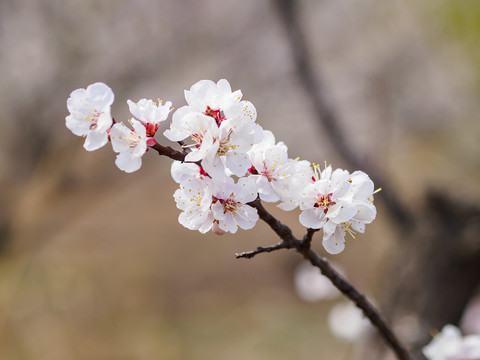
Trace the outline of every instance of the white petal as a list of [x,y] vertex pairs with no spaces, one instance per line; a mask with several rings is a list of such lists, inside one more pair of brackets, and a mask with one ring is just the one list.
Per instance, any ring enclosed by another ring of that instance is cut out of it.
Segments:
[[239,227],[245,230],[247,230],[252,229],[255,225],[259,218],[257,210],[247,205],[242,205],[235,214],[236,215],[234,218]]
[[93,151],[98,149],[104,146],[108,141],[108,135],[106,132],[102,132],[90,131],[87,135],[85,140],[84,147],[87,151]]
[[212,204],[211,208],[213,215],[216,220],[222,220],[225,218],[225,214],[224,210],[225,210],[224,206],[222,205],[220,201],[215,202],[217,203]]
[[175,182],[179,183],[179,184],[189,179],[195,178],[200,174],[200,169],[198,165],[191,163],[183,163],[179,161],[173,161],[171,168],[171,175]]
[[83,121],[79,120],[78,118],[71,115],[70,115],[66,117],[65,122],[67,128],[75,135],[79,136],[83,136],[87,135],[90,131],[90,123]]
[[322,243],[326,251],[331,254],[337,254],[343,251],[345,247],[345,239],[344,241],[345,232],[338,226],[335,230],[335,231],[332,237],[331,233],[327,234],[324,231],[324,235]]
[[304,226],[308,228],[316,229],[320,229],[323,225],[325,221],[318,216],[315,212],[314,210],[305,210],[300,214],[299,219],[300,223]]
[[124,140],[131,134],[131,130],[122,123],[115,123],[112,127],[110,134],[113,149],[115,152],[119,152],[128,151],[130,147],[129,141]]
[[114,99],[114,94],[110,87],[103,83],[98,82],[88,86],[86,90],[87,95],[96,103],[105,106],[109,106],[113,103]]
[[338,224],[345,222],[349,220],[357,214],[357,210],[355,208],[352,204],[347,204],[339,206],[338,207],[336,213],[332,216],[329,211],[326,216],[333,221]]
[[235,193],[235,197],[237,201],[243,203],[247,203],[256,199],[257,197],[257,192],[255,179],[252,177],[246,177],[238,179],[237,187]]
[[223,230],[227,232],[234,233],[236,233],[238,228],[236,223],[233,219],[233,217],[231,213],[227,213],[224,219],[220,221],[219,222],[219,227]]
[[129,153],[127,152],[122,152],[118,154],[116,158],[115,163],[119,169],[128,173],[134,172],[141,168],[141,164],[142,166],[142,161],[141,157],[131,157]]
[[376,209],[374,205],[367,203],[359,203],[361,204],[356,204],[357,213],[355,214],[354,219],[366,223],[370,223],[375,219],[376,215]]
[[246,171],[251,167],[251,163],[249,157],[244,153],[237,153],[239,154],[234,154],[226,156],[226,165],[229,170],[235,175],[240,177],[244,175],[245,175]]
[[290,211],[295,209],[298,205],[299,204],[292,199],[289,200],[287,200],[277,205],[277,207],[285,211]]

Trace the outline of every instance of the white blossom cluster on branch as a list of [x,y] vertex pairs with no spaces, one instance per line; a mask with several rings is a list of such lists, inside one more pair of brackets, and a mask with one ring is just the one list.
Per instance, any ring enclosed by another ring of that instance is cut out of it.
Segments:
[[480,334],[474,334],[463,336],[460,331],[456,326],[448,324],[444,326],[440,333],[437,334],[428,345],[423,348],[423,353],[428,360],[476,360],[480,359]]
[[[370,223],[376,218],[376,209],[373,202],[374,186],[370,178],[361,171],[350,172],[325,165],[323,168],[314,163],[288,157],[288,147],[282,142],[277,142],[272,132],[265,130],[257,123],[257,111],[252,103],[243,99],[241,90],[232,91],[229,81],[222,79],[216,83],[209,80],[201,80],[184,92],[187,105],[181,107],[173,113],[170,127],[163,134],[168,140],[180,143],[185,156],[183,161],[174,161],[171,168],[172,177],[180,185],[174,196],[177,208],[181,210],[178,221],[187,228],[205,233],[211,230],[216,234],[235,233],[240,228],[246,230],[253,228],[259,218],[256,208],[248,204],[259,197],[262,201],[276,203],[281,210],[289,211],[299,208],[301,212],[299,218],[300,223],[309,229],[323,229],[323,244],[328,253],[339,254],[345,247],[345,235],[353,237],[365,231],[365,225]],[[163,103],[145,99],[135,102],[127,100],[132,117],[128,122],[131,127],[115,122],[110,114],[114,96],[112,90],[104,83],[95,83],[86,88],[73,91],[66,103],[70,114],[66,118],[66,126],[76,135],[86,137],[84,146],[89,152],[103,146],[110,140],[113,150],[118,153],[115,162],[118,168],[126,172],[135,172],[142,166],[142,157],[149,147],[154,147],[157,143],[155,136],[161,122],[167,119],[172,109],[172,102]]]

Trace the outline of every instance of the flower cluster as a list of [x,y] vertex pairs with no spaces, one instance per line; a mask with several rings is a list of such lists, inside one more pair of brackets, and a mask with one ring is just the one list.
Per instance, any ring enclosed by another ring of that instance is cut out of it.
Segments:
[[[361,171],[350,172],[328,166],[321,170],[319,166],[304,160],[289,158],[287,146],[282,142],[277,142],[273,134],[256,123],[257,113],[253,104],[242,99],[242,91],[232,91],[228,80],[213,81],[201,80],[184,93],[187,104],[174,112],[170,126],[163,134],[169,140],[181,144],[185,161],[174,161],[171,168],[172,177],[180,186],[173,196],[180,211],[179,222],[186,228],[204,233],[212,230],[215,234],[234,233],[240,228],[246,230],[253,228],[259,218],[256,208],[249,203],[258,198],[266,202],[277,202],[280,209],[289,211],[298,207],[301,211],[299,218],[302,225],[314,229],[323,229],[323,245],[328,252],[334,254],[341,252],[345,246],[345,235],[349,233],[354,239],[356,233],[363,233],[366,225],[375,219],[376,210],[373,204],[374,186],[369,177]],[[100,148],[110,140],[114,151],[118,153],[115,163],[124,172],[133,172],[141,167],[143,154],[151,147],[157,144],[155,136],[161,122],[167,119],[173,105],[169,102],[163,104],[144,99],[136,103],[128,100],[128,106],[133,118],[129,120],[132,128],[115,122],[109,113],[114,97],[110,88],[101,82],[73,91],[66,104],[71,114],[66,119],[66,125],[75,135],[86,136],[85,148],[90,151]]]
[[459,329],[452,325],[445,325],[441,332],[437,334],[429,344],[422,349],[423,353],[427,359],[432,360],[475,360],[480,358],[480,335],[470,335],[463,337]]
[[110,140],[114,151],[118,153],[115,164],[122,170],[129,173],[138,170],[141,166],[141,158],[147,150],[147,145],[155,145],[153,137],[159,126],[160,122],[166,120],[171,109],[171,102],[157,104],[151,100],[141,99],[137,104],[128,99],[129,109],[134,118],[128,120],[134,129],[129,128],[122,123],[115,123],[111,115],[111,106],[114,100],[113,91],[106,85],[102,83],[95,83],[90,85],[85,89],[78,89],[72,92],[67,101],[67,107],[70,113],[66,118],[66,125],[75,135],[86,137],[84,146],[86,150],[91,151],[101,148]]
[[331,166],[325,167],[324,171],[320,171],[318,166],[314,165],[315,173],[312,183],[308,184],[303,190],[300,197],[300,208],[302,212],[299,218],[301,224],[308,228],[317,229],[323,228],[323,245],[328,252],[333,254],[340,253],[345,247],[344,235],[349,234],[355,239],[356,232],[364,233],[365,225],[370,223],[376,218],[376,209],[373,204],[374,184],[365,172],[357,171],[351,174],[346,170],[339,169],[333,170]]

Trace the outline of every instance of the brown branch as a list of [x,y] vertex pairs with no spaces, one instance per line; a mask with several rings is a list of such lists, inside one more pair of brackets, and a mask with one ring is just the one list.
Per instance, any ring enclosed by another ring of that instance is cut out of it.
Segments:
[[319,231],[321,229],[313,229],[309,228],[308,227],[307,232],[304,236],[302,242],[302,247],[308,249],[310,248],[311,242],[313,238],[314,233]]
[[[336,271],[330,266],[326,259],[322,258],[314,251],[310,247],[313,235],[318,229],[308,229],[302,240],[298,240],[293,234],[290,228],[282,223],[267,211],[263,206],[259,198],[247,204],[256,209],[260,218],[270,226],[270,228],[283,240],[279,243],[265,247],[259,247],[255,250],[236,254],[236,258],[252,258],[257,254],[275,251],[277,250],[294,248],[315,266],[319,268],[324,276],[330,279],[333,285],[337,288],[360,308],[394,352],[399,360],[410,360],[409,354],[378,311],[367,299]],[[185,161],[186,154],[165,146],[156,143],[152,148],[157,151],[160,155],[164,155],[179,161]]]
[[328,261],[317,254],[310,246],[313,235],[318,229],[308,229],[301,242],[294,237],[290,228],[279,221],[264,208],[259,199],[256,200],[247,204],[257,209],[260,218],[269,225],[272,229],[282,240],[279,244],[266,247],[258,247],[253,251],[236,254],[236,258],[251,258],[260,253],[269,252],[285,248],[295,248],[303,257],[311,262],[311,264],[319,268],[324,276],[330,279],[333,285],[360,308],[364,314],[377,329],[380,334],[396,355],[399,360],[411,360],[410,356],[406,349],[394,333],[378,310],[351,284],[329,265]]
[[[301,27],[298,15],[298,9],[296,0],[274,0],[273,2],[278,12],[279,16],[286,31],[300,84],[303,86],[306,95],[312,104],[316,116],[318,121],[326,132],[332,144],[338,152],[353,170],[362,169],[370,175],[375,184],[385,187],[386,182],[384,177],[380,174],[378,170],[365,161],[362,161],[357,150],[351,146],[340,126],[341,122],[338,114],[327,100],[325,87],[312,65],[308,51],[306,39]],[[413,219],[408,210],[401,202],[392,190],[385,189],[382,193],[382,199],[391,215],[398,225],[403,229],[413,223]]]
[[237,259],[241,258],[245,258],[249,259],[252,258],[258,254],[262,253],[266,253],[282,249],[288,249],[293,248],[292,244],[286,241],[282,241],[278,243],[277,244],[265,247],[257,247],[256,250],[239,253],[236,253],[235,256]]
[[359,308],[361,309],[364,314],[377,329],[380,334],[395,353],[398,359],[403,360],[409,360],[410,356],[406,349],[401,343],[380,313],[368,299],[356,289],[352,285],[330,266],[326,259],[319,256],[316,252],[311,249],[305,249],[301,250],[297,249],[311,264],[319,268],[324,276],[328,277],[333,284]]
[[[330,279],[333,284],[337,288],[360,308],[394,352],[399,360],[410,360],[410,356],[381,315],[367,299],[346,280],[331,267],[328,262],[313,251],[310,247],[313,235],[318,229],[309,229],[301,241],[294,237],[290,228],[279,221],[264,208],[259,198],[247,204],[256,209],[260,218],[270,226],[270,228],[283,240],[279,243],[271,246],[263,247],[257,247],[257,250],[234,254],[238,258],[252,258],[258,254],[284,249],[294,248],[315,266],[319,268],[324,276]],[[167,156],[175,160],[184,162],[186,154],[168,147],[163,146],[158,143],[151,147],[161,155]]]
[[294,247],[298,246],[301,242],[295,238],[292,233],[291,229],[287,226],[283,224],[267,211],[263,206],[259,198],[247,204],[248,205],[256,209],[260,218],[269,225],[276,234],[284,241],[290,244]]

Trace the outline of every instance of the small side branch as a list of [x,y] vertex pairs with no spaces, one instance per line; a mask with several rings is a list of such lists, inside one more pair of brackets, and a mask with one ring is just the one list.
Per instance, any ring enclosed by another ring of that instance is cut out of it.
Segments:
[[301,247],[305,249],[310,249],[311,243],[314,233],[319,231],[321,229],[313,229],[309,228],[308,227],[307,232],[304,236],[301,242]]
[[237,259],[241,258],[245,258],[249,259],[252,258],[258,254],[262,253],[266,253],[282,249],[288,249],[294,247],[286,241],[282,241],[274,245],[263,247],[257,247],[256,250],[239,253],[236,253],[235,256]]

